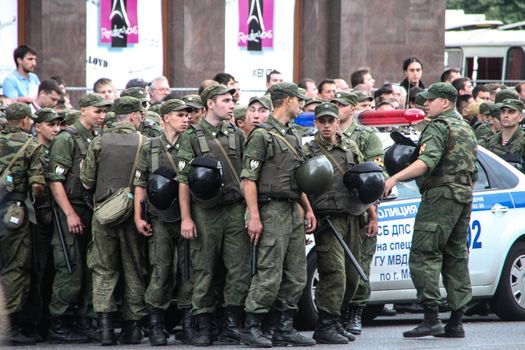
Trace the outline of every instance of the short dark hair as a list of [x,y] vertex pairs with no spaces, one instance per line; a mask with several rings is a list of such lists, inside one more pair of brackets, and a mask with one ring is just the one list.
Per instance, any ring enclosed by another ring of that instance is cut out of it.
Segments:
[[378,89],[374,92],[374,99],[376,99],[382,95],[385,94],[393,94],[394,90],[393,92],[392,84],[385,84],[384,86]]
[[362,68],[355,71],[351,74],[351,83],[352,87],[354,87],[360,84],[363,84],[364,82],[364,76],[369,73],[370,73],[370,70],[367,68]]
[[104,78],[100,78],[94,83],[93,87],[93,91],[96,92],[97,92],[98,88],[99,88],[104,85],[106,85],[113,84],[111,79],[110,78],[106,78],[102,77]]
[[403,71],[407,71],[408,67],[411,63],[418,63],[420,64],[422,69],[423,69],[423,64],[421,61],[421,60],[414,56],[407,58],[403,63]]
[[17,60],[18,58],[22,59],[28,54],[30,54],[37,55],[37,54],[36,50],[26,45],[21,45],[15,49],[13,54],[14,58],[15,64],[18,68],[18,64]]
[[515,87],[515,90],[519,93],[517,94],[521,94],[523,88],[522,87],[524,84],[525,86],[525,81],[522,81],[518,83]]
[[416,98],[417,94],[424,91],[425,90],[418,87],[411,87],[409,93],[409,103],[415,103]]
[[42,90],[43,91],[47,94],[51,93],[53,91],[57,92],[60,96],[64,93],[63,92],[59,85],[55,80],[51,79],[46,79],[41,82],[38,88],[38,92],[39,94]]
[[490,91],[486,86],[482,84],[478,84],[473,88],[472,95],[474,98],[475,99],[479,93],[480,92],[489,92],[490,94]]
[[269,83],[271,79],[271,75],[276,74],[282,74],[282,73],[274,69],[273,70],[269,72],[266,76],[266,82]]
[[223,72],[224,73],[217,73],[212,79],[220,84],[227,85],[231,80],[235,81],[235,78],[231,74]]
[[460,71],[456,68],[451,68],[447,69],[441,74],[440,79],[441,82],[445,82],[449,80],[453,72],[454,73],[460,73]]
[[458,111],[459,112],[461,113],[465,105],[473,96],[468,94],[464,95],[459,95],[456,102],[456,107]]
[[66,85],[64,79],[62,77],[58,76],[51,76],[49,79],[55,80],[59,85],[64,85],[64,86]]
[[324,85],[329,84],[335,84],[335,81],[332,79],[324,79],[319,83],[318,87],[318,91],[320,94],[323,90]]
[[307,83],[309,82],[314,84],[315,86],[315,80],[308,78],[306,78],[302,80],[298,85],[298,87],[305,89],[307,89]]
[[472,81],[468,78],[464,77],[456,79],[451,83],[457,91],[464,89],[465,85],[467,81]]

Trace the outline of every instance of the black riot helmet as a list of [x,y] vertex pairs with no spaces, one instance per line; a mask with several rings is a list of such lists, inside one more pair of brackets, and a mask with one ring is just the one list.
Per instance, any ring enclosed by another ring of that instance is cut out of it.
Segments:
[[154,207],[160,210],[168,209],[173,203],[178,201],[178,183],[175,179],[176,173],[171,169],[164,167],[160,167],[154,171],[150,177],[146,188],[148,199]]
[[384,161],[384,165],[388,174],[392,176],[404,169],[417,159],[417,145],[409,138],[397,131],[393,131],[390,135],[395,143],[385,152]]
[[333,166],[325,155],[319,155],[309,159],[295,170],[295,177],[300,190],[308,195],[317,195],[322,193],[328,189],[333,180],[334,174]]
[[352,195],[356,195],[360,202],[365,205],[368,205],[378,200],[383,193],[385,184],[384,177],[382,173],[383,169],[374,162],[365,162],[352,167],[343,175],[343,182]]
[[223,173],[221,162],[215,159],[203,156],[192,159],[190,163],[190,170],[188,176],[188,184],[191,192],[194,197],[200,200],[208,200],[218,195],[223,185],[222,179]]

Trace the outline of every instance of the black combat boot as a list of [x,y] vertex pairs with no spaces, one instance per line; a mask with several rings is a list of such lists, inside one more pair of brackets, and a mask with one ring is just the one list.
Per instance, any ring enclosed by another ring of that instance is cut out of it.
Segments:
[[355,341],[356,339],[356,337],[351,333],[347,331],[346,330],[339,321],[337,321],[335,326],[338,333],[346,338],[350,341]]
[[164,311],[159,309],[150,309],[149,312],[149,341],[152,346],[161,346],[167,344],[167,338],[164,332],[164,323],[163,321]]
[[274,316],[274,311],[267,313],[262,320],[261,329],[260,327],[263,336],[267,338],[268,340],[272,341],[274,332],[275,330],[275,326],[273,322]]
[[285,346],[289,345],[294,346],[312,346],[317,343],[312,339],[307,338],[298,332],[293,326],[293,311],[286,311],[284,312],[277,312],[274,321],[275,327],[275,331],[273,335],[272,342],[274,346]]
[[112,316],[110,313],[98,313],[99,323],[99,331],[100,341],[102,346],[108,346],[116,344],[116,338],[114,330],[114,326]]
[[[5,339],[6,344],[14,346],[35,345],[36,344],[35,339],[26,336],[22,334],[20,329],[17,323],[17,314],[9,314],[9,324],[6,330]],[[0,345],[4,344],[0,342]]]
[[47,341],[53,343],[85,343],[89,342],[89,338],[86,336],[75,331],[71,323],[64,317],[53,317],[51,320],[51,326],[48,335]]
[[191,341],[194,335],[193,323],[193,319],[191,311],[191,308],[184,308],[180,310],[184,313],[181,320],[181,324],[182,330],[176,334],[176,339],[181,341],[186,344],[190,344]]
[[141,322],[136,320],[126,320],[123,324],[121,333],[119,337],[119,344],[140,344],[143,338],[142,327]]
[[35,342],[38,343],[44,342],[45,340],[40,334],[38,331],[37,326],[33,324],[26,323],[21,325],[21,332],[25,337],[34,339]]
[[349,317],[350,315],[349,321],[346,327],[346,330],[351,333],[355,335],[357,335],[361,334],[362,330],[362,317],[363,307],[359,306],[349,306]]
[[239,344],[240,336],[239,326],[239,322],[242,311],[242,306],[233,306],[231,305],[226,308],[222,327],[221,331],[219,335],[217,344],[222,345]]
[[348,339],[344,336],[339,333],[336,327],[337,323],[337,316],[329,314],[319,309],[319,316],[317,321],[317,325],[314,331],[313,335],[313,339],[319,344],[348,344]]
[[263,319],[267,314],[246,313],[245,320],[245,326],[240,335],[240,343],[247,345],[250,347],[268,348],[272,348],[272,341],[262,334],[261,330],[261,326]]
[[403,334],[404,337],[422,337],[431,335],[435,336],[445,333],[443,325],[439,319],[438,311],[438,307],[432,308],[424,307],[424,318],[423,322],[413,329],[405,332]]
[[211,319],[212,315],[209,313],[200,314],[195,316],[196,321],[197,325],[197,330],[192,339],[190,340],[192,345],[197,346],[209,346],[212,344],[210,335],[211,327]]
[[342,326],[346,328],[350,321],[350,312],[351,306],[349,305],[344,305],[346,306],[342,306],[340,312],[341,316],[340,317],[340,322],[342,325]]
[[444,326],[445,333],[436,335],[434,335],[438,337],[459,338],[465,338],[465,333],[462,322],[463,317],[464,313],[462,310],[451,311],[451,315],[449,320],[445,327]]
[[97,330],[97,327],[93,325],[94,320],[90,319],[92,318],[82,318],[75,322],[74,325],[73,329],[78,333],[84,335],[92,342],[99,342],[100,340],[100,336]]

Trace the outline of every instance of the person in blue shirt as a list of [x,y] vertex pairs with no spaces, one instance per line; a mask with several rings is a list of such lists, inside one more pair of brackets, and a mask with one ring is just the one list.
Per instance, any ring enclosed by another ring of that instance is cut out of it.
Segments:
[[38,94],[38,88],[40,81],[37,75],[33,73],[37,65],[37,52],[32,48],[26,45],[22,45],[14,50],[14,57],[16,68],[13,72],[4,79],[2,86],[4,95],[10,98],[14,102],[32,103]]

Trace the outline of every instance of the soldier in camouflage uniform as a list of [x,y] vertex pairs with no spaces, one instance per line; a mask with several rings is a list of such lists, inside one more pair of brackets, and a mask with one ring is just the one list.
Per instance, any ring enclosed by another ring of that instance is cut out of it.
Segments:
[[[491,137],[495,133],[491,126],[493,118],[497,118],[499,121],[499,115],[500,113],[499,108],[492,108],[496,106],[485,102],[480,104],[479,109],[480,117],[484,120],[478,120],[472,127],[475,133],[476,139],[477,137],[478,142],[482,142],[483,139]],[[497,110],[497,113],[491,113],[491,110]]]
[[[43,289],[44,273],[48,279],[50,270],[46,270],[51,251],[51,241],[53,234],[52,199],[51,193],[47,184],[44,189],[42,199],[38,205],[35,205],[35,209],[37,224],[33,226],[32,231],[33,258],[36,258],[32,265],[31,278],[31,288],[21,316],[22,327],[22,331],[27,337],[32,338],[39,342],[45,341],[36,329],[41,319],[44,305],[43,297],[49,295],[51,286],[47,285],[48,289]],[[63,118],[52,109],[48,108],[42,108],[36,112],[36,118],[34,122],[38,143],[42,145],[41,149],[41,157],[43,164],[41,176],[44,177],[44,172],[48,165],[49,159],[49,148],[53,140],[60,130],[60,124]]]
[[[463,314],[472,296],[468,265],[467,237],[471,212],[473,184],[477,180],[476,151],[477,143],[472,129],[454,109],[458,91],[451,85],[446,83],[435,83],[425,92],[421,93],[426,100],[425,107],[432,121],[422,132],[419,142],[419,154],[416,161],[386,181],[384,195],[387,196],[398,181],[404,181],[415,178],[422,195],[421,202],[415,220],[409,262],[412,280],[417,291],[418,300],[424,310],[424,321],[414,329],[404,332],[403,337],[420,337],[429,335],[460,338],[465,336],[462,321]],[[440,273],[447,293],[447,303],[452,312],[448,324],[444,327],[439,319],[438,310],[441,300],[439,285]]]
[[[342,91],[337,93],[333,101],[339,108],[339,115],[340,121],[339,130],[345,134],[352,141],[356,143],[365,161],[372,161],[382,167],[384,152],[382,143],[375,130],[369,127],[357,125],[353,117],[353,113],[361,111],[364,106],[358,106],[359,101],[369,101],[366,95],[359,95],[352,93]],[[360,334],[362,329],[361,320],[362,312],[368,301],[371,291],[369,282],[358,279],[359,283],[356,285],[351,285],[347,286],[343,307],[341,311],[343,324],[349,332],[356,335]],[[368,277],[369,276],[372,259],[376,249],[378,225],[377,214],[377,207],[371,206],[367,211],[359,217],[361,245],[359,251],[359,262]]]
[[[56,136],[51,146],[49,154],[49,165],[45,176],[57,207],[58,220],[64,236],[65,246],[71,265],[71,274],[68,270],[57,226],[55,227],[51,243],[52,245],[55,273],[49,310],[51,319],[51,326],[48,337],[51,341],[78,343],[97,339],[96,328],[92,326],[94,315],[92,309],[92,280],[86,264],[86,256],[88,244],[92,241],[91,224],[93,211],[92,204],[85,201],[82,185],[79,179],[80,165],[90,143],[96,135],[96,128],[100,127],[105,117],[106,108],[112,103],[105,101],[101,95],[90,93],[82,96],[79,101],[81,115],[72,125],[65,128]],[[76,321],[74,326],[72,321]]]
[[[142,122],[138,130],[144,135],[151,138],[155,137],[159,137],[163,131],[161,125],[160,115],[156,112],[151,110],[151,111],[146,112]],[[134,97],[140,100],[144,108],[147,108],[149,104],[149,96],[143,88],[139,87],[132,87],[126,89],[121,92],[120,96],[122,97],[129,96]],[[158,105],[159,109],[161,104]]]
[[146,188],[153,173],[159,169],[168,169],[176,176],[178,161],[177,157],[180,135],[188,129],[188,107],[182,100],[174,99],[163,102],[161,109],[162,117],[164,121],[164,133],[158,138],[151,139],[143,147],[135,175],[135,222],[139,233],[149,238],[149,258],[152,269],[150,281],[145,293],[145,299],[149,314],[149,338],[151,345],[164,345],[168,342],[164,333],[164,312],[168,309],[175,285],[175,279],[178,261],[177,248],[181,239],[180,234],[180,211],[177,199],[168,209],[162,210],[156,209],[153,204],[148,203],[151,224],[142,219],[142,209],[140,205],[140,200],[146,200],[147,195]]
[[[144,296],[147,273],[145,263],[144,237],[138,233],[132,215],[120,223],[113,225],[103,225],[93,216],[92,224],[93,240],[88,253],[88,265],[93,275],[93,309],[99,316],[100,338],[102,345],[111,345],[115,343],[113,322],[111,314],[117,311],[116,296],[116,289],[121,271],[124,283],[122,306],[122,318],[124,322],[119,340],[120,344],[139,344],[142,338],[142,332],[140,322],[147,313],[144,301]],[[128,96],[115,100],[114,111],[117,122],[114,128],[95,138],[89,146],[80,170],[80,179],[87,190],[95,189],[94,196],[95,207],[120,189],[131,185],[134,173],[133,168],[137,160],[137,156],[144,142],[143,137],[137,130],[142,120],[142,113],[146,111],[138,99]]]
[[[254,129],[247,140],[241,176],[244,193],[248,208],[247,228],[252,243],[258,251],[256,275],[252,277],[250,289],[245,305],[246,317],[244,330],[241,336],[241,341],[249,346],[268,347],[275,345],[315,345],[314,341],[303,336],[293,328],[293,316],[297,310],[297,303],[306,284],[305,231],[305,219],[306,217],[307,232],[312,232],[316,225],[316,220],[306,195],[300,191],[294,176],[295,171],[305,159],[302,153],[300,137],[290,123],[301,111],[301,101],[305,100],[305,96],[299,93],[297,85],[290,83],[280,83],[272,86],[270,90],[274,111],[267,121]],[[274,334],[262,334],[261,330],[263,318],[268,312],[272,313],[275,330]],[[298,204],[304,209],[305,218],[301,209]]]
[[[183,237],[191,240],[191,259],[194,270],[194,280],[192,301],[193,307],[193,315],[197,318],[198,334],[193,339],[193,344],[203,346],[211,345],[210,332],[210,322],[212,313],[216,310],[220,292],[213,288],[215,283],[221,283],[219,266],[223,265],[225,269],[223,296],[226,311],[224,324],[219,337],[220,343],[239,343],[239,325],[242,308],[250,285],[249,256],[249,244],[244,225],[245,206],[240,189],[240,177],[244,138],[241,131],[228,122],[232,115],[234,107],[232,95],[235,91],[222,85],[214,85],[205,89],[200,96],[207,109],[206,114],[199,124],[195,124],[181,136],[178,155],[180,204],[182,217],[181,230]],[[195,197],[191,200],[188,183],[189,163],[192,159],[203,155],[219,160],[223,166],[223,180],[224,186],[218,196],[209,200],[200,200]]]
[[193,109],[189,113],[190,124],[198,124],[204,115],[205,111],[205,109],[201,99],[199,95],[187,95],[183,97],[183,101],[189,106]]
[[10,325],[7,331],[6,338],[7,342],[13,345],[27,345],[34,344],[35,339],[26,337],[20,332],[19,316],[26,301],[30,289],[31,273],[31,232],[29,218],[29,213],[32,208],[27,196],[30,192],[39,200],[42,196],[45,182],[42,173],[41,145],[28,134],[32,124],[32,112],[28,105],[21,103],[13,103],[6,110],[7,127],[0,134],[0,216],[2,220],[0,224],[0,259],[1,277],[5,295],[5,303],[6,311],[10,319]]
[[524,103],[518,99],[506,99],[500,104],[495,104],[500,106],[500,115],[501,131],[479,143],[484,147],[491,151],[510,163],[521,171],[525,172],[524,166],[525,154],[525,136],[524,131],[520,128],[520,124],[523,118]]
[[[319,223],[323,220],[328,215],[355,256],[359,256],[361,241],[359,217],[350,214],[346,211],[351,205],[350,193],[343,183],[343,177],[347,170],[355,165],[364,161],[356,143],[344,134],[337,131],[339,124],[339,109],[334,103],[322,103],[315,108],[315,125],[318,131],[313,140],[304,146],[305,154],[307,158],[319,155],[325,155],[334,166],[334,178],[328,190],[321,194],[308,196]],[[316,243],[317,263],[319,274],[319,282],[316,289],[315,301],[319,315],[318,321],[313,337],[318,343],[339,344],[345,344],[356,339],[353,335],[345,331],[339,323],[340,312],[347,285],[355,289],[358,285],[359,277],[355,269],[351,266],[345,256],[343,249],[332,234],[326,230],[316,236]],[[348,294],[353,295],[353,291]]]

